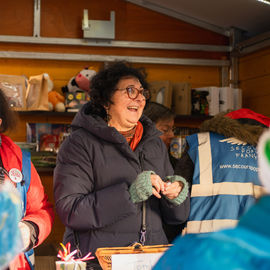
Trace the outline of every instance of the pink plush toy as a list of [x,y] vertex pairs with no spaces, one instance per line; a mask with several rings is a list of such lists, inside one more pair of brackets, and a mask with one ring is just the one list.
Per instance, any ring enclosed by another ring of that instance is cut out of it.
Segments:
[[96,74],[96,71],[94,69],[90,68],[86,68],[82,70],[76,75],[77,76],[71,78],[66,86],[62,87],[62,91],[64,94],[68,92],[81,92],[83,91],[89,93],[90,89],[91,78]]

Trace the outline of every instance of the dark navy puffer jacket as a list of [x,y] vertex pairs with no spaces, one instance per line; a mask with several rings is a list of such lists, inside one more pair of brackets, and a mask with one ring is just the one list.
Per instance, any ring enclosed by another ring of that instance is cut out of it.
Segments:
[[[54,173],[54,191],[56,211],[66,228],[64,239],[64,243],[70,242],[73,250],[75,247],[73,231],[77,232],[80,248],[83,255],[89,252],[94,252],[100,247],[127,246],[135,242],[139,242],[142,223],[142,203],[136,204],[132,203],[128,189],[139,173],[145,170],[152,170],[163,179],[169,175],[174,175],[168,156],[166,146],[159,137],[160,133],[146,116],[142,116],[140,120],[143,125],[144,130],[142,138],[135,151],[132,151],[125,138],[114,127],[108,127],[107,123],[99,117],[85,113],[85,109],[92,105],[89,103],[84,106],[72,122],[73,130],[71,134],[63,143],[58,154],[57,164]],[[147,224],[145,245],[167,244],[167,240],[162,227],[162,220],[169,224],[181,224],[187,219],[189,212],[189,197],[179,206],[173,205],[164,198],[158,199],[152,195],[146,202],[146,218]]]

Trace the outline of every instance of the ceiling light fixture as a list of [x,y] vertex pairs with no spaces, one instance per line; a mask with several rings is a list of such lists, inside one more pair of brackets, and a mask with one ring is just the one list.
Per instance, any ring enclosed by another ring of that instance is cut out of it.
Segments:
[[257,1],[270,5],[270,1],[268,0],[257,0]]

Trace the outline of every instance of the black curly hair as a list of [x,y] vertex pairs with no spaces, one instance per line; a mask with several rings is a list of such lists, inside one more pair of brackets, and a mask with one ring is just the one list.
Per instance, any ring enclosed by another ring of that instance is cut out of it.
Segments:
[[2,89],[0,89],[0,117],[2,120],[1,126],[0,127],[0,131],[1,133],[14,128],[17,122],[17,118],[15,112],[10,109],[9,104],[7,98]]
[[91,102],[92,112],[99,115],[106,120],[107,115],[106,111],[104,107],[112,103],[111,99],[116,90],[116,86],[120,80],[126,77],[133,77],[137,78],[140,82],[143,88],[148,89],[148,84],[146,80],[146,73],[144,68],[134,68],[130,63],[123,61],[118,61],[110,64],[106,66],[97,73],[91,80],[91,87],[90,96]]

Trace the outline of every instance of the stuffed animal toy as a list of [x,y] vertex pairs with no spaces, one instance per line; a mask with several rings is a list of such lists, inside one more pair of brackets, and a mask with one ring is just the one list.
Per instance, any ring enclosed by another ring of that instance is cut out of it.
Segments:
[[65,110],[65,97],[56,91],[53,90],[48,93],[49,106],[49,110],[54,111],[60,112],[64,112]]
[[90,68],[86,68],[82,70],[77,74],[77,75],[71,78],[66,86],[62,87],[62,91],[64,94],[69,92],[80,92],[85,91],[83,92],[89,93],[90,89],[90,85],[91,79],[96,73],[96,72],[94,69]]

